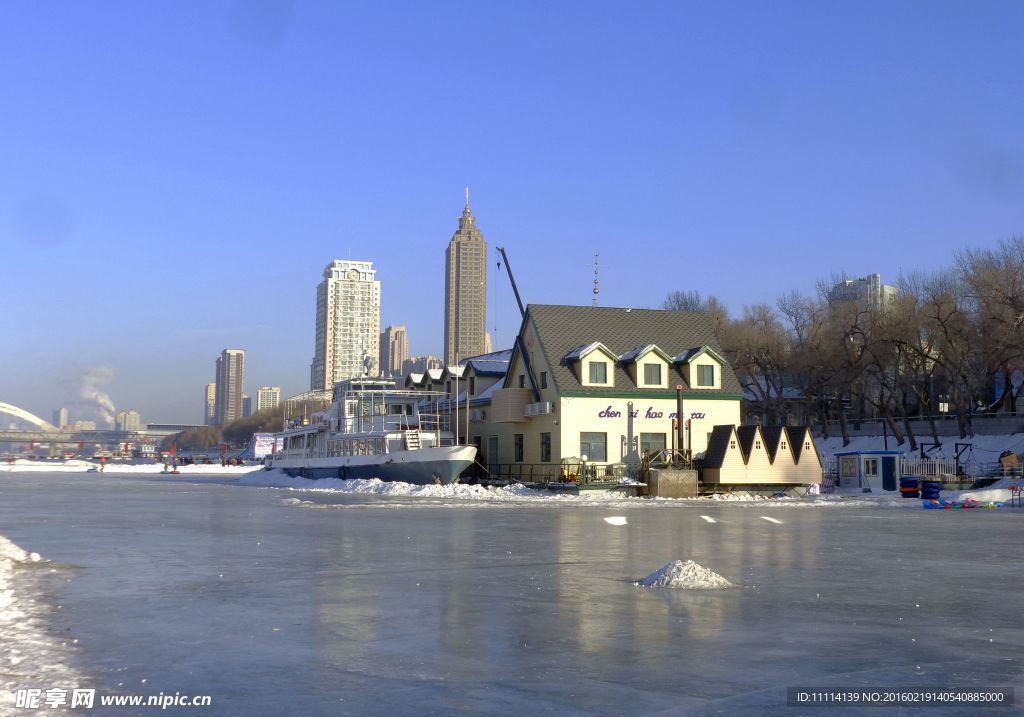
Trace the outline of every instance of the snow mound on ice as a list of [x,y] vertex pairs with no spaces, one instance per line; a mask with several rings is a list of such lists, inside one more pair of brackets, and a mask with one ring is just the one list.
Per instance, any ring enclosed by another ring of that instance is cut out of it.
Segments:
[[53,609],[45,600],[36,579],[37,568],[48,565],[38,553],[26,551],[0,534],[0,653],[0,714],[13,714],[6,709],[14,706],[16,689],[46,684],[60,687],[82,683],[83,678],[67,661],[74,656],[74,652],[62,639],[49,633],[46,626]]
[[722,576],[702,566],[691,560],[684,561],[676,560],[664,566],[636,583],[637,586],[650,587],[662,587],[692,589],[720,589],[736,587],[734,583]]

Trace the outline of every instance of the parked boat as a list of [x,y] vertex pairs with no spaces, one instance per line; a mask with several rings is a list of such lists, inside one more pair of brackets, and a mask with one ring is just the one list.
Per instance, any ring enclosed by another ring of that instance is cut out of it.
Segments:
[[331,409],[319,412],[275,435],[274,451],[266,462],[267,468],[281,469],[291,475],[309,478],[374,478],[418,484],[451,483],[475,460],[476,446],[457,445],[448,414],[434,410],[444,394],[398,389],[391,378],[364,378],[342,381],[334,386]]

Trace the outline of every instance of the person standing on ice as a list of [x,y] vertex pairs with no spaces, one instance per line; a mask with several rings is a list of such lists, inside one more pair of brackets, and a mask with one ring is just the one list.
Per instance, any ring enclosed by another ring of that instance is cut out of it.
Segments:
[[101,456],[100,463],[101,463],[100,468],[100,472],[104,472],[106,462],[106,458],[105,456]]

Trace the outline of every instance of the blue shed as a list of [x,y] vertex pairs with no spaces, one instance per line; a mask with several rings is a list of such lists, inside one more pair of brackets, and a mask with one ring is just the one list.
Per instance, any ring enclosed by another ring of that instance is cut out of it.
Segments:
[[880,491],[899,491],[900,462],[904,452],[893,450],[866,450],[862,451],[836,452],[835,456],[839,488],[848,489],[859,488],[866,492]]

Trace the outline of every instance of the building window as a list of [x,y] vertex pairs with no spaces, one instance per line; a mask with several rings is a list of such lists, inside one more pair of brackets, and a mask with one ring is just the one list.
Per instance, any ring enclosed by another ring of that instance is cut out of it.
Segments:
[[730,440],[730,449],[735,449],[736,447],[736,441],[734,440]]
[[592,384],[607,384],[607,362],[601,361],[588,361],[589,383]]
[[864,476],[878,476],[878,458],[866,458],[864,461]]
[[714,365],[699,365],[697,368],[697,385],[704,387],[713,387],[715,382],[714,375]]
[[761,449],[761,442],[760,440],[756,440],[755,443],[755,449]]
[[547,389],[547,372],[540,372],[540,389]]
[[787,446],[785,441],[781,441],[780,446],[780,448],[784,450]]
[[514,462],[523,462],[524,434],[514,434]]
[[580,456],[586,456],[588,461],[595,462],[605,462],[607,459],[607,433],[581,432],[580,437]]
[[666,435],[663,433],[640,433],[640,446],[642,455],[646,455],[653,451],[663,451],[666,447]]
[[644,383],[646,385],[660,386],[662,383],[661,373],[662,365],[655,363],[648,363],[643,365]]
[[475,388],[475,377],[469,377],[469,395],[476,395]]
[[521,388],[525,388],[525,375],[520,374],[518,377],[518,387]]
[[551,432],[542,432],[540,435],[540,461],[546,463],[551,461]]

